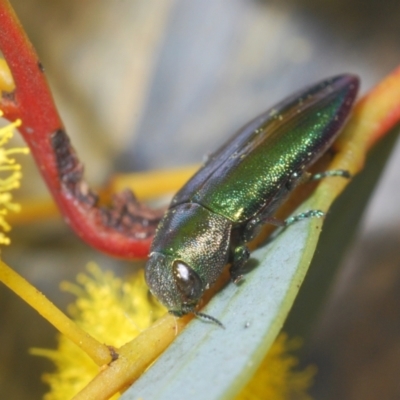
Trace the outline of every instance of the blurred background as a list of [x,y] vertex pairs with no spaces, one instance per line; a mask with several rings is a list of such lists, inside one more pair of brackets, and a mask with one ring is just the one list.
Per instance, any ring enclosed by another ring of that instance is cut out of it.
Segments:
[[[93,186],[105,184],[113,172],[158,169],[198,163],[242,125],[295,90],[328,76],[349,71],[361,76],[363,94],[400,63],[400,3],[395,0],[380,3],[373,0],[288,0],[284,1],[264,0],[95,0],[13,0],[13,5],[42,61],[59,109],[75,148],[86,166],[86,177]],[[400,395],[398,372],[400,368],[400,175],[400,149],[397,145],[365,215],[357,237],[340,272],[323,316],[315,331],[307,360],[318,364],[319,372],[312,394],[315,399],[399,399]],[[74,298],[59,291],[59,281],[74,280],[77,273],[83,271],[88,261],[96,261],[103,269],[112,268],[122,275],[134,268],[133,264],[111,259],[92,250],[76,238],[59,218],[14,228],[11,235],[12,245],[2,251],[2,258],[31,282],[63,309]],[[27,400],[40,398],[46,388],[40,381],[41,372],[51,369],[50,362],[27,354],[29,347],[50,347],[55,345],[55,331],[9,290],[0,284],[0,391],[2,398]],[[47,192],[32,161],[24,160],[24,182],[19,198],[46,196]]]

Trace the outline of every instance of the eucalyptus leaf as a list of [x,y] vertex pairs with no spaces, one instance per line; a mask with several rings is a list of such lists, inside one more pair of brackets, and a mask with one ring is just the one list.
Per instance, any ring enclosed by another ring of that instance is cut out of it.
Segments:
[[[202,311],[217,318],[225,325],[225,329],[198,319],[193,320],[156,362],[122,397],[122,399],[156,399],[189,398],[193,400],[232,398],[251,377],[273,342],[281,327],[298,291],[309,265],[319,234],[322,220],[308,219],[291,226],[269,243],[252,253],[252,258],[258,265],[245,276],[245,280],[238,285],[230,284],[214,297]],[[297,212],[311,208],[305,202]]]

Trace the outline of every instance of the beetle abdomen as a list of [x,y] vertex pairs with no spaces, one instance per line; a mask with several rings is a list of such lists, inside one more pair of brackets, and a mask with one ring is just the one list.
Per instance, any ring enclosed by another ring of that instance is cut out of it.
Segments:
[[271,203],[278,204],[277,198],[283,191],[284,187],[296,174],[300,177],[331,145],[338,134],[351,109],[357,93],[359,83],[358,78],[352,75],[341,75],[322,82],[295,94],[261,115],[245,126],[204,165],[173,199],[171,206],[187,202],[197,203],[216,213],[226,217],[235,223],[241,223],[251,218]]

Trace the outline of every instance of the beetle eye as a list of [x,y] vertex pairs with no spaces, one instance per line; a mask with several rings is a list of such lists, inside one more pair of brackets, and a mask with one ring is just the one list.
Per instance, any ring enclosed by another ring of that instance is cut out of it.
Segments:
[[201,279],[197,273],[190,267],[183,262],[179,260],[173,263],[173,271],[176,283],[180,292],[183,297],[185,301],[197,300],[201,296],[202,292],[202,283]]

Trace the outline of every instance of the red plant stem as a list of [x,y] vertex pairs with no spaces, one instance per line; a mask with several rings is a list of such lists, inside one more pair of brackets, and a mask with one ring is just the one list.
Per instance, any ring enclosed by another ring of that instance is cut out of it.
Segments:
[[37,55],[25,34],[22,27],[8,1],[0,0],[0,47],[12,73],[16,86],[14,93],[3,94],[0,103],[0,107],[8,120],[13,121],[18,118],[22,120],[22,125],[19,129],[30,149],[44,179],[53,197],[65,219],[76,233],[90,245],[108,254],[122,258],[132,259],[146,256],[160,215],[160,211],[152,211],[140,204],[130,195],[125,193],[116,197],[114,208],[108,210],[98,207],[96,195],[91,191],[83,180],[83,167],[70,144],[59,116]]

